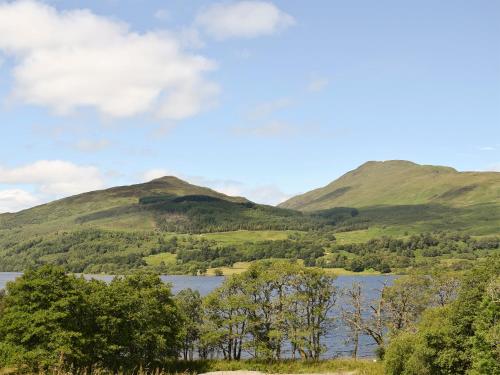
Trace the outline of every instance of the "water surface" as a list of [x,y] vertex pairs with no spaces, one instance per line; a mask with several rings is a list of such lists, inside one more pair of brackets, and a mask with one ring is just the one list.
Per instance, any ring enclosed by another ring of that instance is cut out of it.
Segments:
[[[183,289],[190,288],[199,291],[201,295],[205,295],[209,293],[223,282],[226,277],[208,276],[161,275],[161,279],[165,282],[171,284],[173,293],[177,293]],[[364,294],[364,298],[367,302],[373,299],[377,298],[378,292],[384,283],[391,284],[396,276],[385,275],[355,276],[340,276],[335,280],[335,284],[340,288],[350,288],[354,282],[361,284]],[[330,358],[336,356],[349,356],[352,350],[352,345],[346,342],[348,336],[344,326],[338,320],[336,326],[324,339],[323,342],[326,346],[328,350],[324,354],[324,358]],[[376,346],[371,338],[365,336],[361,336],[360,341],[360,347],[358,352],[360,357],[374,357]],[[13,280],[23,274],[16,272],[0,272],[0,289],[5,288],[7,282]],[[93,278],[103,280],[108,282],[112,280],[114,276],[108,275],[83,275],[87,278]],[[340,307],[343,299],[339,299],[336,307],[332,312],[332,316],[336,318],[339,317]]]

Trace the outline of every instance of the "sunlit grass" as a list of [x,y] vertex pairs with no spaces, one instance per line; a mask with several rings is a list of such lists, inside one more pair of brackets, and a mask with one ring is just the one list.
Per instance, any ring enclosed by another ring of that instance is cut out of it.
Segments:
[[161,253],[159,254],[151,255],[144,258],[144,259],[148,265],[155,266],[159,266],[162,262],[166,265],[171,264],[175,264],[176,260],[176,256],[175,254],[167,253]]
[[215,241],[221,244],[228,245],[235,245],[242,244],[246,242],[270,241],[281,240],[287,239],[289,234],[297,232],[295,231],[254,231],[240,230],[240,231],[209,233],[204,234],[194,235],[195,238],[204,238]]

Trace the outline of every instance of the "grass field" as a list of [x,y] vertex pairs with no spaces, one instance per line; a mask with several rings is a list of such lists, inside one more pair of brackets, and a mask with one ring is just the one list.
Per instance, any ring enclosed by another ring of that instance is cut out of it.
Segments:
[[266,362],[253,360],[231,361],[213,360],[209,361],[177,362],[173,363],[167,371],[170,373],[197,373],[219,371],[236,371],[240,370],[253,371],[258,371],[269,374],[289,374],[322,373],[337,374],[346,373],[360,375],[380,375],[384,374],[384,367],[383,363],[370,360],[357,360],[340,358],[331,360],[313,361],[283,360],[283,361]]
[[175,254],[167,253],[161,253],[159,254],[151,255],[144,258],[144,259],[148,265],[155,266],[159,266],[162,262],[166,265],[175,263],[176,261],[176,256]]
[[[237,262],[231,267],[225,267],[211,268],[207,270],[207,275],[212,276],[216,276],[216,270],[220,270],[224,276],[228,276],[241,273],[247,270],[253,262]],[[354,275],[359,276],[380,275],[381,273],[377,271],[371,270],[367,270],[360,272],[354,272],[340,268],[317,268],[325,271],[328,275],[345,276],[349,276]],[[298,262],[303,262],[302,260],[298,260]],[[310,268],[315,268],[314,266]]]
[[224,245],[234,245],[243,244],[246,242],[255,242],[269,240],[273,241],[276,240],[282,240],[287,239],[288,235],[292,233],[298,233],[295,231],[271,231],[267,230],[261,231],[255,231],[241,230],[239,231],[228,232],[208,233],[204,234],[194,235],[195,238],[205,238],[209,240],[212,240]]
[[[384,375],[384,366],[383,362],[375,362],[371,360],[338,358],[329,360],[313,361],[286,360],[269,362],[252,360],[231,361],[217,360],[174,361],[166,364],[163,371],[155,371],[156,375],[177,374],[200,374],[200,373],[221,371],[225,372],[242,370],[245,371],[259,371],[268,374],[335,374],[370,375]],[[8,368],[0,369],[0,375],[15,374],[17,369]],[[101,375],[109,373],[100,369],[96,369],[91,373]],[[136,375],[147,375],[140,368]],[[66,375],[65,371],[58,371],[54,373],[61,375]]]

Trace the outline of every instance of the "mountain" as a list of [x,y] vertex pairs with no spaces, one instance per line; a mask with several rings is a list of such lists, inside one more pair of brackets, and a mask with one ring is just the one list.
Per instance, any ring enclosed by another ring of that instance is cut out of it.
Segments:
[[339,243],[364,241],[383,236],[405,237],[410,234],[443,231],[475,235],[500,235],[500,173],[458,172],[451,168],[419,165],[402,161],[368,162],[325,187],[291,199],[278,207],[257,204],[242,197],[232,197],[207,188],[190,184],[175,177],[164,177],[145,183],[90,192],[62,199],[19,212],[0,215],[0,271],[18,271],[34,265],[57,264],[72,272],[119,274],[128,270],[156,265],[166,272],[191,272],[208,267],[219,267],[238,262],[278,256],[296,257],[313,264],[313,257],[319,255],[337,239]]
[[324,187],[294,197],[282,203],[279,207],[299,210],[305,212],[327,213],[332,209],[340,207],[356,208],[359,214],[348,223],[344,223],[344,230],[365,229],[370,228],[372,234],[401,234],[410,232],[417,233],[440,230],[462,231],[471,234],[481,235],[492,234],[500,234],[500,172],[459,172],[449,167],[422,165],[407,161],[392,160],[382,162],[370,161],[351,171]]
[[[308,230],[332,226],[332,217],[336,214],[318,216],[292,210],[257,204],[241,197],[232,197],[207,188],[193,185],[174,177],[164,177],[146,183],[119,187],[76,195],[19,212],[0,215],[0,271],[18,271],[30,266],[50,263],[62,265],[69,271],[90,273],[97,272],[118,273],[145,266],[147,257],[161,252],[174,257],[181,240],[182,247],[190,250],[198,246],[201,255],[220,252],[218,245],[203,243],[205,234],[213,232],[228,232],[240,230]],[[281,238],[287,238],[287,233],[283,232]],[[188,233],[201,235],[188,237]]]
[[140,230],[150,230],[157,229],[174,232],[206,232],[243,229],[267,229],[271,228],[282,229],[293,222],[301,226],[304,215],[299,212],[253,203],[245,198],[228,196],[205,187],[196,186],[172,176],[167,176],[145,183],[89,192],[58,200],[19,212],[0,215],[0,238],[8,231],[19,231],[32,235],[48,233],[54,231],[88,228]]
[[324,187],[294,197],[282,203],[278,207],[308,211],[321,210],[343,206],[362,208],[362,207],[408,205],[437,204],[454,207],[491,203],[500,203],[500,172],[459,172],[449,167],[422,165],[407,161],[392,160],[382,162],[370,161],[347,173]]

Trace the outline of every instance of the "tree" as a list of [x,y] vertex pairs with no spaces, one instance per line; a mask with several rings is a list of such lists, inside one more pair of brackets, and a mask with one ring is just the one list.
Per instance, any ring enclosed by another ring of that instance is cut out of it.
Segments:
[[423,311],[429,306],[431,299],[431,295],[429,291],[430,287],[430,280],[427,276],[415,274],[396,279],[392,286],[385,288],[383,297],[385,305],[387,325],[392,335],[402,330],[407,329],[417,321]]
[[19,366],[35,372],[48,370],[55,367],[63,369],[70,369],[86,367],[95,360],[91,345],[92,341],[92,325],[93,312],[87,302],[85,294],[86,289],[85,281],[65,274],[63,268],[48,266],[44,266],[37,269],[29,269],[14,282],[7,283],[7,293],[2,303],[2,313],[0,319],[0,336],[4,350],[9,349],[15,356],[9,360]]
[[205,345],[216,347],[223,352],[224,359],[240,359],[243,347],[243,342],[248,331],[248,320],[249,300],[245,294],[241,275],[236,275],[226,280],[222,285],[207,296],[203,301],[204,314],[207,320],[203,340]]
[[199,292],[189,288],[180,291],[176,296],[175,299],[182,321],[182,326],[180,334],[181,338],[181,349],[184,360],[192,360],[194,355],[195,346],[199,342],[200,336],[200,328],[203,320],[202,313],[202,300]]
[[495,374],[499,373],[498,326],[498,283],[497,279],[500,272],[500,257],[490,257],[487,261],[480,264],[461,278],[461,285],[457,298],[444,306],[432,307],[425,311],[421,320],[416,326],[416,330],[411,339],[405,340],[410,337],[408,331],[402,331],[393,338],[387,350],[386,370],[390,375],[411,374]]
[[474,324],[474,336],[472,342],[472,361],[470,373],[474,375],[485,374],[500,374],[500,276],[491,281],[487,287],[477,315]]
[[350,333],[349,335],[349,339],[353,344],[353,348],[352,357],[356,359],[359,347],[359,339],[360,335],[363,331],[363,307],[362,288],[360,283],[354,283],[351,287],[343,292],[344,296],[346,297],[342,308],[342,320],[346,325]]
[[292,326],[293,338],[291,339],[293,347],[299,352],[302,358],[318,360],[321,354],[324,350],[321,339],[331,327],[333,319],[329,314],[336,303],[337,289],[333,284],[334,277],[329,276],[320,270],[302,268],[293,280],[293,290],[290,296],[290,301],[289,318]]
[[102,350],[101,361],[103,367],[116,371],[135,368],[152,369],[158,368],[165,360],[177,357],[180,345],[179,340],[179,333],[182,320],[172,297],[170,287],[164,284],[158,276],[145,273],[137,273],[124,277],[117,277],[105,288],[99,288],[92,294],[91,303],[95,306],[97,315],[96,326]]
[[226,359],[240,359],[243,347],[252,349],[255,357],[267,359],[281,359],[283,343],[286,339],[292,344],[294,355],[297,351],[303,358],[318,359],[323,349],[321,340],[331,325],[330,313],[336,298],[336,289],[333,283],[333,278],[321,271],[308,269],[296,262],[284,261],[264,261],[253,264],[245,273],[228,278],[222,286],[207,296],[204,301],[204,307],[206,322],[203,342],[218,346]]
[[444,306],[456,299],[460,285],[460,281],[457,275],[453,273],[448,273],[435,270],[431,275],[431,291],[433,294],[433,303],[438,306]]

